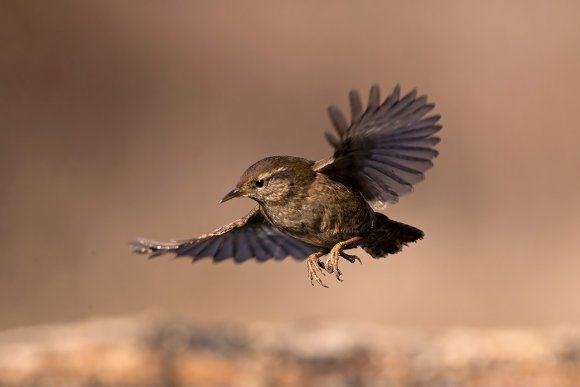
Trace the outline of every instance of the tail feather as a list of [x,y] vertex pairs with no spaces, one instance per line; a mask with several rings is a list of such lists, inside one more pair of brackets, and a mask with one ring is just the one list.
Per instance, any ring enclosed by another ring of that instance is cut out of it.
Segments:
[[378,258],[383,257],[389,254],[394,254],[400,252],[408,243],[416,241],[423,238],[424,234],[422,231],[416,228],[390,219],[386,216],[380,213],[376,213],[376,221],[374,229],[368,236],[364,238],[360,245],[362,248],[374,258]]

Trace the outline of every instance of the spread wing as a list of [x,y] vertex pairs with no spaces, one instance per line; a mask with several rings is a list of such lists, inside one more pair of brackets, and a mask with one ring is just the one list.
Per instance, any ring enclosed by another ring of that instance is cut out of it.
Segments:
[[168,253],[174,253],[178,256],[189,256],[195,261],[205,257],[212,257],[215,263],[232,257],[237,262],[242,262],[254,257],[259,261],[263,261],[273,258],[279,260],[289,256],[299,259],[304,259],[319,249],[295,239],[281,232],[267,222],[256,206],[249,214],[238,220],[219,228],[212,232],[193,239],[178,241],[160,242],[139,238],[130,244],[135,253],[148,254],[152,257]]
[[438,123],[440,115],[427,115],[436,105],[427,102],[427,96],[417,97],[415,89],[400,99],[400,86],[396,86],[391,94],[381,104],[379,88],[376,84],[370,90],[368,105],[364,111],[358,91],[351,91],[349,96],[351,108],[351,121],[349,125],[338,107],[330,106],[328,110],[332,122],[338,134],[339,139],[327,132],[326,137],[335,150],[333,157],[316,162],[315,169],[344,184],[360,191],[375,208],[384,208],[386,203],[396,203],[401,196],[412,192],[414,184],[424,179],[424,172],[433,166],[432,161],[439,153],[433,148],[441,140],[433,135],[442,128]]

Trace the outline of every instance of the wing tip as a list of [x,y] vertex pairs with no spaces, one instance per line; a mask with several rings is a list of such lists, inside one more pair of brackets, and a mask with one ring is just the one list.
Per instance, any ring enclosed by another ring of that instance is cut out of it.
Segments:
[[367,107],[367,112],[370,112],[376,110],[380,105],[380,87],[378,83],[373,83],[369,91],[369,97]]
[[180,245],[180,243],[175,241],[163,242],[148,239],[139,237],[133,241],[129,242],[129,247],[132,253],[141,254],[149,254],[148,258],[151,259],[170,252],[174,252]]
[[128,243],[130,249],[132,253],[143,254],[149,254],[153,252],[153,250],[148,242],[150,242],[146,239],[141,237],[139,237],[134,240]]
[[351,126],[355,124],[355,123],[359,121],[362,115],[363,108],[360,95],[357,89],[352,89],[349,93],[349,100],[351,108]]
[[334,135],[329,132],[324,132],[324,135],[326,139],[335,150],[339,148],[340,146],[340,142]]
[[392,91],[389,96],[390,97],[392,97],[398,100],[400,96],[401,91],[401,87],[400,83],[397,83],[394,87]]
[[345,117],[342,112],[337,106],[333,105],[329,105],[327,109],[328,114],[331,121],[336,130],[341,137],[347,132],[348,126]]

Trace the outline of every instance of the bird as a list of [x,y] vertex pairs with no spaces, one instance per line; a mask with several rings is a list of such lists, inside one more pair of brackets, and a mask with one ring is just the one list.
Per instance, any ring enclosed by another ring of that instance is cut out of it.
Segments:
[[328,107],[328,113],[337,135],[324,133],[333,150],[332,155],[317,161],[291,156],[271,156],[257,161],[244,172],[234,188],[221,199],[220,203],[245,196],[257,202],[247,215],[209,233],[191,239],[163,242],[139,238],[129,244],[134,252],[155,257],[168,253],[191,258],[194,262],[210,256],[215,262],[231,259],[239,263],[254,258],[258,261],[279,260],[289,257],[306,261],[309,283],[329,287],[321,280],[321,275],[334,273],[338,281],[342,281],[342,272],[339,268],[340,257],[351,263],[362,261],[355,255],[347,254],[345,250],[360,247],[375,259],[400,252],[403,247],[424,237],[424,233],[420,229],[391,219],[381,212],[388,205],[397,203],[400,197],[412,192],[415,184],[424,179],[424,172],[431,168],[438,152],[434,147],[441,141],[435,134],[441,130],[440,115],[430,115],[436,104],[428,102],[426,95],[417,96],[416,88],[402,96],[400,86],[396,85],[385,99],[381,101],[379,85],[373,84],[370,89],[367,103],[365,108],[356,89],[349,92],[350,123],[340,109],[333,105]]

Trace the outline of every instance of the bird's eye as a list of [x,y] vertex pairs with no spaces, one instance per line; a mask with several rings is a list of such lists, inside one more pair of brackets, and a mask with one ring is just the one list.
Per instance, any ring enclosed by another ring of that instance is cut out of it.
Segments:
[[257,179],[255,183],[256,187],[260,188],[264,186],[264,180],[262,179]]

